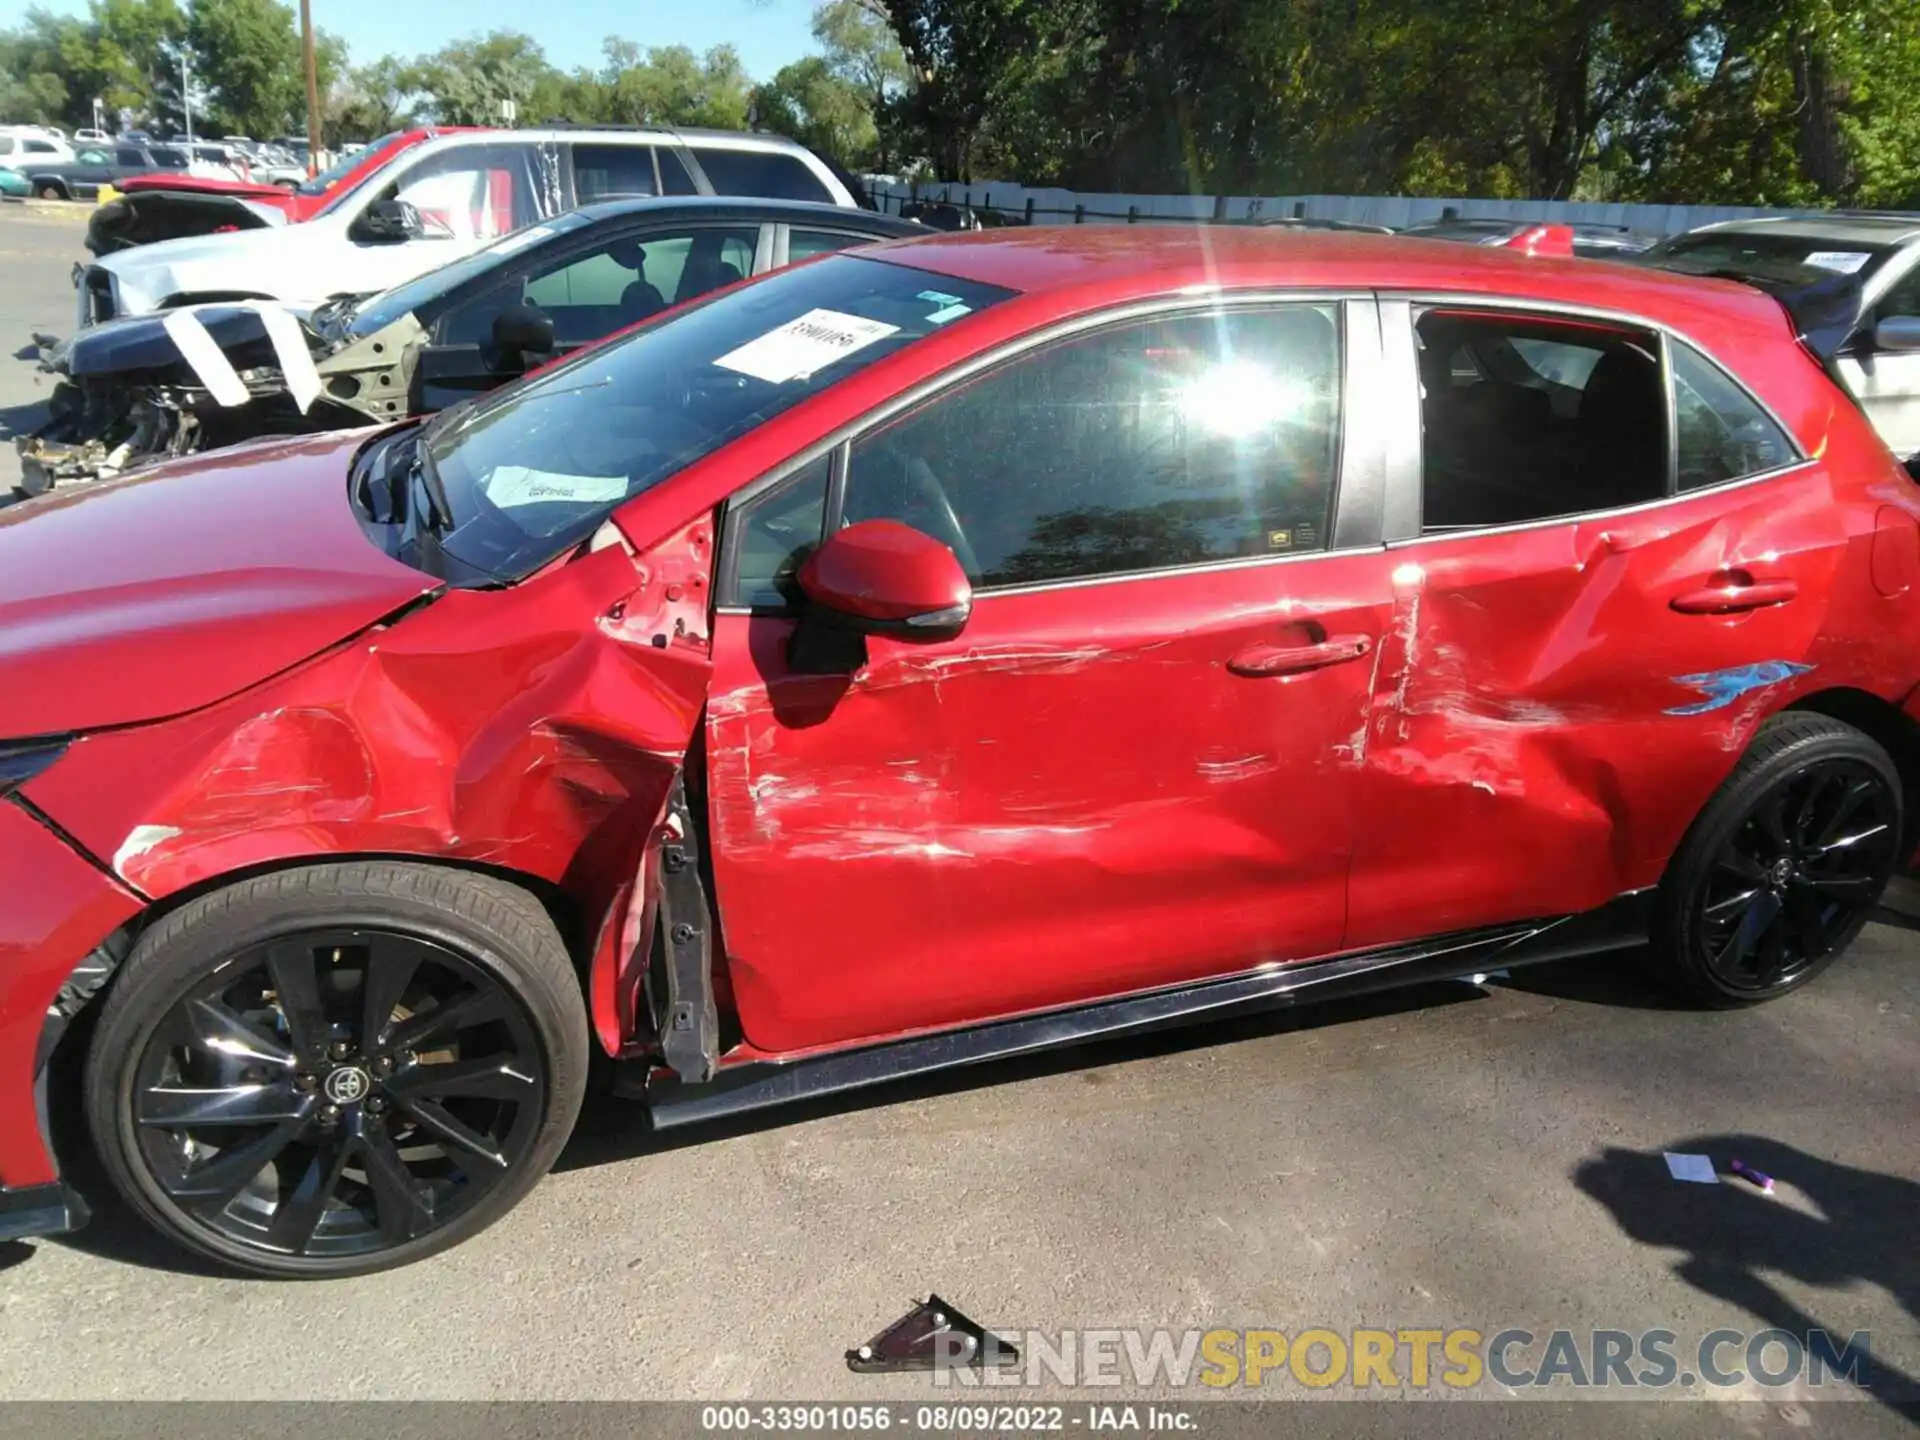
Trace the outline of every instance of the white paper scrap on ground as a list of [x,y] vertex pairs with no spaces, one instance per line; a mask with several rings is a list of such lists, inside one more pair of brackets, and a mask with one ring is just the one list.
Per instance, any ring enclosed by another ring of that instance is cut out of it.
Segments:
[[717,366],[771,383],[781,383],[805,377],[898,331],[898,326],[818,307],[715,359]]
[[1674,1180],[1695,1183],[1718,1184],[1718,1177],[1710,1158],[1704,1155],[1667,1152],[1662,1152],[1670,1174]]

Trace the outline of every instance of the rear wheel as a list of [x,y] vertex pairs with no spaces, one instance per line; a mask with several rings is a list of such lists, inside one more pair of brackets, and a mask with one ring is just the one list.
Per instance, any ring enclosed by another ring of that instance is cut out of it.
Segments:
[[38,193],[40,198],[46,200],[63,200],[68,198],[66,190],[60,185],[51,182],[40,185]]
[[1791,713],[1771,719],[1692,827],[1672,861],[1662,889],[1653,937],[1663,970],[1694,998],[1717,1007],[1740,1006],[1774,998],[1806,984],[1838,958],[1876,907],[1899,858],[1903,821],[1901,777],[1883,748],[1857,729],[1817,713]]
[[509,1210],[553,1163],[577,1116],[585,1080],[587,1031],[577,978],[552,922],[530,895],[492,878],[394,862],[321,866],[254,878],[201,898],[160,922],[137,943],[103,1012],[89,1058],[86,1101],[91,1129],[113,1182],[142,1216],[180,1244],[245,1270],[277,1276],[330,1276],[379,1270],[423,1257],[471,1235]]

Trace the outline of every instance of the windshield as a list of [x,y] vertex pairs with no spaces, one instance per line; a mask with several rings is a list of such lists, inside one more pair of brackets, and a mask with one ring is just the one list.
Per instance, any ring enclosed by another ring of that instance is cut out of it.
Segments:
[[456,560],[502,579],[520,577],[589,536],[611,510],[780,413],[947,325],[1001,301],[1010,291],[865,258],[834,256],[734,290],[690,309],[681,309],[613,344],[592,349],[465,412],[450,412],[428,436],[427,452],[445,489],[454,520],[440,547]]
[[504,236],[485,248],[452,261],[410,281],[369,298],[353,309],[347,332],[358,337],[368,336],[501,264],[509,256],[548,239],[588,225],[592,220],[579,212],[572,212]]
[[295,187],[297,193],[309,196],[324,195],[371,153],[379,151],[400,138],[406,132],[394,132],[377,140],[361,150],[340,155],[332,164]]
[[1859,275],[1863,280],[1879,268],[1892,253],[1892,248],[1868,243],[1776,233],[1708,232],[1677,236],[1647,250],[1640,259],[1663,268],[1701,274],[1726,273],[1797,286],[1810,283],[1835,273]]

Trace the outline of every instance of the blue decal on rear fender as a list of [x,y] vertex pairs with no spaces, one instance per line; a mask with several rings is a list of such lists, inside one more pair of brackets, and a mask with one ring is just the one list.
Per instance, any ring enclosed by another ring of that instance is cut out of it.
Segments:
[[1686,716],[1701,714],[1725,707],[1747,693],[1772,686],[1814,669],[1811,665],[1781,660],[1773,660],[1721,670],[1673,677],[1674,683],[1698,690],[1707,697],[1702,700],[1666,710],[1667,715]]

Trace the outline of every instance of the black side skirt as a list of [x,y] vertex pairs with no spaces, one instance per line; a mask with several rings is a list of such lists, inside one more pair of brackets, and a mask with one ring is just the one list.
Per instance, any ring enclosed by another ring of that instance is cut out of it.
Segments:
[[83,1227],[89,1218],[88,1208],[77,1192],[58,1181],[46,1184],[17,1188],[0,1187],[0,1242],[69,1232]]
[[746,1063],[721,1069],[704,1085],[655,1076],[645,1089],[656,1128],[669,1128],[954,1067],[997,1060],[1094,1039],[1147,1032],[1286,1006],[1326,1001],[1498,969],[1635,947],[1646,942],[1654,891],[1629,892],[1593,911],[1466,932],[1318,961],[1275,965],[1224,978],[794,1061]]

